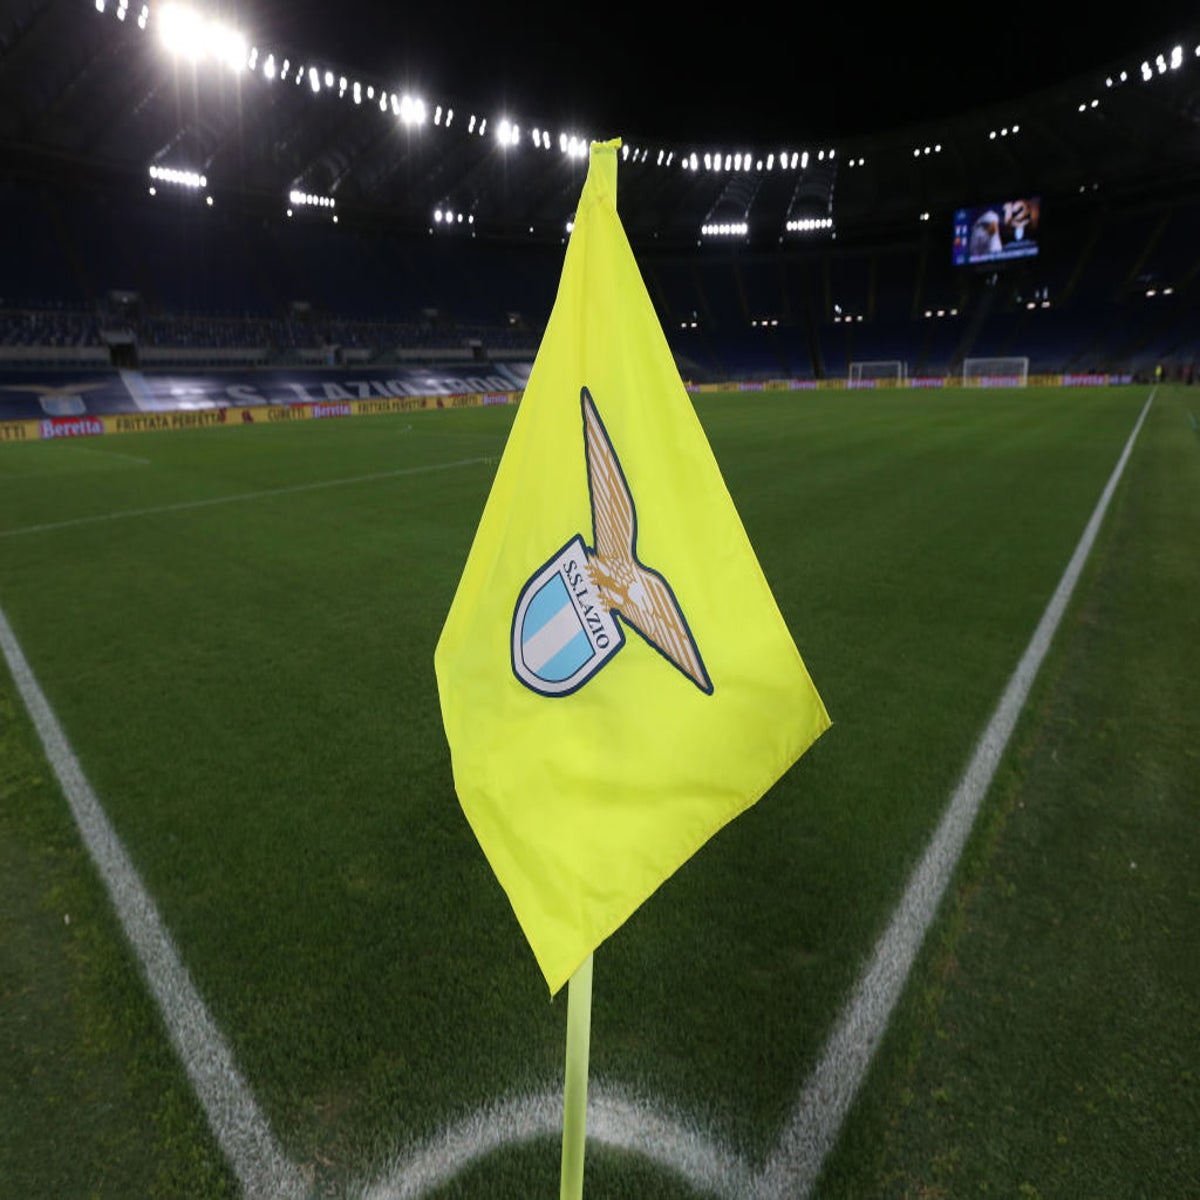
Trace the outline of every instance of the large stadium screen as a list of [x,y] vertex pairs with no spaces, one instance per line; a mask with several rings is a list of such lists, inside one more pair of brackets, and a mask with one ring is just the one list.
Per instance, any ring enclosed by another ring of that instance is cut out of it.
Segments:
[[1035,256],[1039,251],[1040,197],[1033,196],[959,209],[954,214],[953,265],[991,264]]

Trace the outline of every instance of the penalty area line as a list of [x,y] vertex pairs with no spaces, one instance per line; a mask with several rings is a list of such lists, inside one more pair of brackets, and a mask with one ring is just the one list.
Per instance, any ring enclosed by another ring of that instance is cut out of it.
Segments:
[[974,753],[909,884],[803,1090],[776,1149],[756,1179],[755,1200],[808,1196],[814,1187],[884,1033],[917,954],[951,878],[984,797],[989,788],[1031,688],[1084,567],[1156,392],[1150,393],[1056,589],[975,748]]
[[222,1150],[238,1178],[244,1195],[255,1200],[299,1200],[309,1191],[302,1173],[285,1158],[232,1057],[231,1051],[199,995],[150,896],[83,771],[4,614],[0,608],[0,648],[87,848],[104,882],[125,933],[140,962],[172,1042]]
[[400,468],[394,470],[232,494],[144,508],[120,510],[109,513],[90,515],[4,530],[0,530],[0,539],[51,532],[81,526],[132,518],[172,513],[322,490],[490,463],[495,459],[479,457],[438,464]]

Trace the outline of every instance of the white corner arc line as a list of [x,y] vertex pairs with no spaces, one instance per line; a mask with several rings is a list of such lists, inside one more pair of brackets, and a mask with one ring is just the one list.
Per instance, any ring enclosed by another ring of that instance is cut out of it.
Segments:
[[482,457],[437,463],[269,489],[225,495],[144,508],[121,510],[109,513],[96,514],[4,530],[0,530],[0,539],[43,533],[81,526],[132,518],[192,510],[372,482],[483,464],[494,460]]
[[194,985],[153,902],[102,807],[32,671],[4,613],[0,609],[0,647],[70,807],[87,848],[107,888],[123,928],[143,968],[170,1037],[218,1141],[248,1198],[275,1200],[304,1197],[309,1191],[301,1172],[285,1158],[241,1074],[226,1043]]
[[804,1088],[777,1147],[760,1174],[753,1194],[757,1200],[791,1197],[797,1200],[810,1194],[874,1055],[925,935],[933,919],[1033,683],[1077,583],[1155,394],[1151,391],[1064,573],[976,746],[971,759],[924,854],[913,873],[904,894]]
[[[375,1182],[353,1191],[354,1200],[418,1200],[450,1182],[468,1165],[505,1146],[561,1136],[563,1112],[562,1092],[545,1091],[486,1106],[448,1127],[409,1154],[396,1156]],[[692,1124],[622,1092],[593,1083],[588,1100],[587,1133],[589,1142],[633,1152],[677,1175],[699,1191],[727,1197],[749,1196],[754,1172],[738,1155],[724,1150]]]

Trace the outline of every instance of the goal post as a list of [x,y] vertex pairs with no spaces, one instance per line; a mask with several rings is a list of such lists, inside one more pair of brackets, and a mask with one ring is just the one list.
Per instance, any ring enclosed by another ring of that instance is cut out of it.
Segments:
[[963,363],[963,376],[962,381],[964,387],[1026,387],[1028,382],[1029,357],[1011,356],[1009,357],[994,357],[964,358]]
[[899,386],[905,383],[908,377],[907,364],[900,360],[863,360],[849,363],[849,386]]

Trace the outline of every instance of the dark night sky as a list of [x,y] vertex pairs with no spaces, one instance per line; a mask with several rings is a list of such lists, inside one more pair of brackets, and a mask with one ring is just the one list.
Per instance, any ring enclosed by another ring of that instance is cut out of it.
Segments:
[[826,3],[820,12],[732,5],[707,17],[701,9],[613,3],[568,9],[552,18],[546,9],[435,3],[421,8],[391,0],[253,0],[238,7],[260,43],[295,48],[316,62],[372,76],[392,88],[494,114],[504,108],[528,128],[540,121],[557,130],[577,123],[589,136],[666,141],[820,139],[875,132],[1000,101],[1081,76],[1089,77],[1115,62],[1135,63],[1197,29],[1197,9],[1174,0],[1144,0],[1122,11],[1109,5],[926,4],[888,9],[878,4]]

